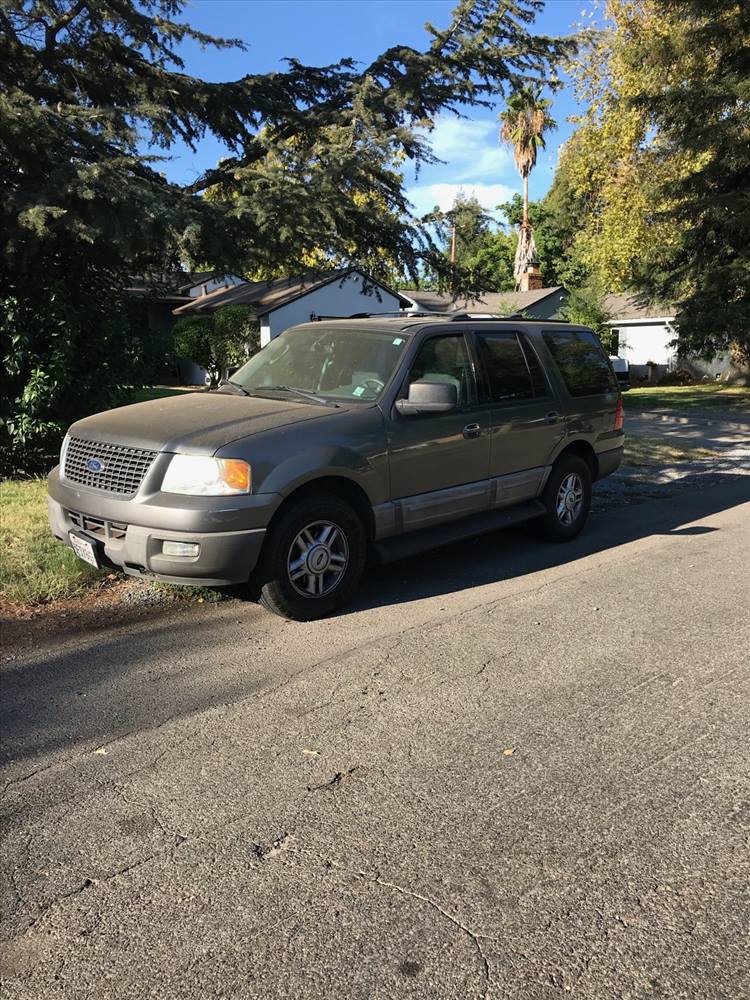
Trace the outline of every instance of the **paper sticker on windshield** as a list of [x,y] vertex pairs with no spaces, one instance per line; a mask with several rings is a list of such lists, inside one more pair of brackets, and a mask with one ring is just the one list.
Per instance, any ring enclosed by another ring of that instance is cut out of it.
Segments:
[[392,342],[394,346],[400,346],[403,342],[403,338],[399,338],[397,337]]
[[353,391],[353,395],[356,396],[360,396],[365,392],[365,388],[361,386],[357,386]]

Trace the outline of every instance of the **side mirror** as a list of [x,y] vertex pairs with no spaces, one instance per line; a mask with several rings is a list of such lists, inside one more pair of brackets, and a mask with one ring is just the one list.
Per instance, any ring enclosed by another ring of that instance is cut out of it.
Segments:
[[407,399],[400,399],[395,402],[395,409],[400,415],[405,416],[432,413],[441,413],[450,412],[458,407],[458,393],[456,385],[451,382],[436,382],[421,380],[410,384]]

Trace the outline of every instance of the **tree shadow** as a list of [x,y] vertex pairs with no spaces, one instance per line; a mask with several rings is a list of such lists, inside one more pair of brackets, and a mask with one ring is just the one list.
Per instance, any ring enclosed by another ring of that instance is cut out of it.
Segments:
[[355,606],[335,618],[308,624],[286,623],[251,604],[230,601],[214,606],[193,604],[152,609],[140,618],[128,617],[113,623],[79,622],[84,638],[42,637],[38,648],[3,667],[0,707],[1,760],[11,781],[50,763],[50,755],[73,748],[78,755],[126,734],[155,729],[183,716],[241,700],[276,685],[302,667],[307,650],[312,664],[350,648],[360,618],[372,630],[372,609],[392,608],[379,634],[398,629],[398,609],[406,603],[451,594],[488,584],[517,579],[554,567],[573,566],[590,555],[613,550],[635,540],[664,535],[687,539],[719,529],[690,523],[750,501],[750,477],[729,476],[718,486],[593,515],[585,532],[572,543],[557,545],[541,542],[523,530],[504,530],[383,567],[369,568]]
[[718,530],[710,526],[682,525],[750,501],[750,476],[727,474],[720,484],[711,488],[593,513],[584,532],[572,542],[558,545],[540,541],[525,527],[499,531],[430,551],[424,554],[370,570],[356,602],[347,613],[354,614],[361,610],[446,594],[468,588],[524,576],[562,565],[571,565],[588,556],[654,535],[696,535]]

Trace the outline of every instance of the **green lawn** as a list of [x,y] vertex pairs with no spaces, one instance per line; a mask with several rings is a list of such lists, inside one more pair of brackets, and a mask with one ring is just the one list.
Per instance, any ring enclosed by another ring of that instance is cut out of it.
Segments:
[[673,409],[697,409],[701,410],[718,409],[729,411],[750,412],[750,387],[728,386],[722,383],[708,383],[690,386],[662,386],[634,388],[623,394],[625,408],[635,410],[672,408]]
[[625,440],[624,465],[634,467],[648,465],[661,466],[678,464],[682,462],[720,457],[721,452],[703,447],[698,447],[682,442],[677,441],[673,438],[657,437],[626,434]]
[[37,604],[79,594],[106,575],[80,561],[71,550],[52,535],[47,522],[46,481],[42,479],[20,481],[8,480],[0,482],[0,596],[11,602],[21,604]]
[[[34,605],[77,595],[104,579],[106,572],[88,566],[76,557],[72,551],[51,534],[47,520],[46,479],[0,480],[0,598],[18,605]],[[182,394],[189,390],[165,386],[155,386],[131,390],[123,403],[134,403]]]

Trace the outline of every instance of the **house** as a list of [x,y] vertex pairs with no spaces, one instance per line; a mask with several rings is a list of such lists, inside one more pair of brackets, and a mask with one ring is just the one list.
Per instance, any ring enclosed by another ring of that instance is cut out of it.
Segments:
[[225,288],[242,283],[244,279],[234,274],[225,274],[215,271],[203,271],[199,272],[175,272],[167,274],[154,274],[132,278],[128,287],[124,290],[127,297],[134,302],[142,301],[145,305],[148,328],[159,334],[167,334],[176,322],[173,312],[174,308],[189,302],[193,299],[221,288]]
[[228,305],[243,305],[249,307],[260,322],[261,347],[292,326],[313,320],[327,318],[341,318],[368,313],[393,313],[410,304],[406,299],[362,270],[352,267],[326,272],[317,272],[267,281],[249,282],[218,289],[179,305],[173,311],[175,317],[203,315]]
[[631,377],[638,379],[656,379],[677,368],[677,348],[670,345],[676,336],[673,324],[675,316],[673,308],[650,303],[640,294],[610,294],[603,299],[603,308],[610,318],[607,323],[612,332],[612,352],[629,361]]
[[643,295],[632,293],[606,296],[602,304],[610,317],[608,324],[612,332],[618,355],[629,360],[631,377],[656,380],[680,368],[699,378],[716,378],[732,372],[733,368],[729,354],[718,354],[708,361],[679,353],[679,344],[672,343],[677,339],[674,308],[650,302]]
[[400,290],[399,294],[410,302],[407,311],[416,312],[467,311],[475,314],[506,315],[522,313],[529,318],[538,319],[552,319],[561,318],[561,313],[568,301],[568,294],[564,287],[558,285],[545,288],[536,288],[514,292],[484,292],[477,298],[454,298],[447,294],[424,290],[410,289]]

